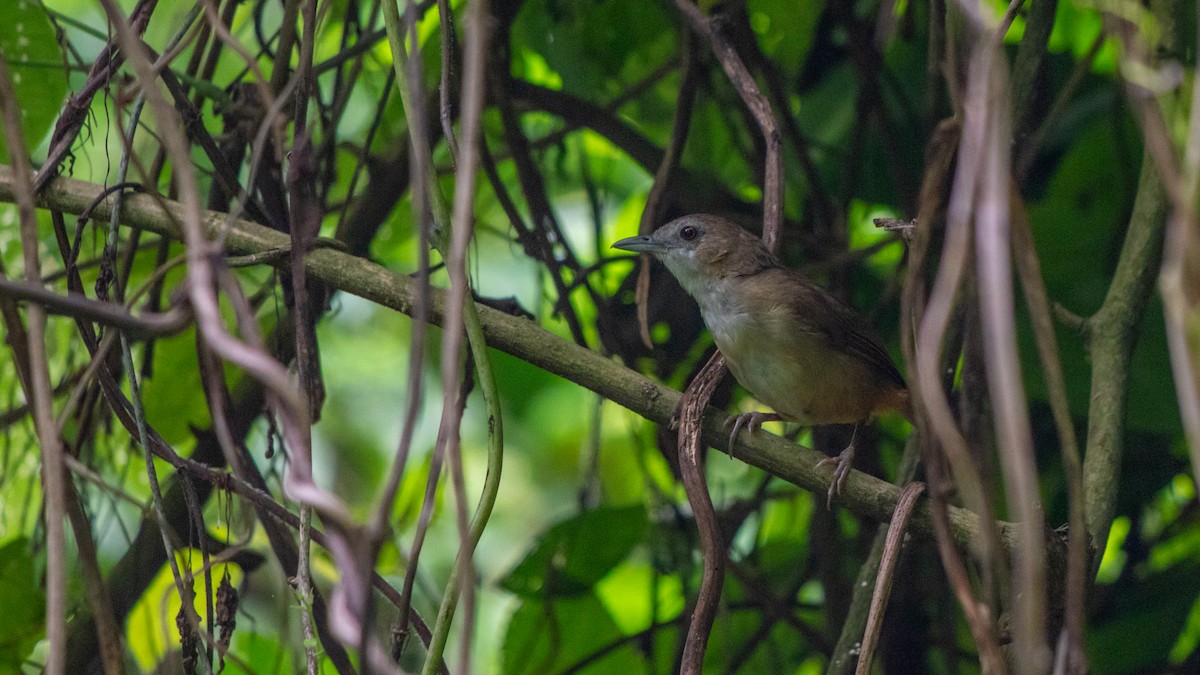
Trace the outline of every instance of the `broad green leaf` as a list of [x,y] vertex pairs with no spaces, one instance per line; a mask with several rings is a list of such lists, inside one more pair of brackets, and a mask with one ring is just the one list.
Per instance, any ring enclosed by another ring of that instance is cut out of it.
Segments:
[[3,604],[4,618],[0,622],[0,672],[18,672],[22,664],[44,633],[44,620],[45,600],[33,559],[29,554],[29,541],[23,538],[11,541],[0,547],[0,598]]
[[515,43],[527,46],[544,57],[546,65],[561,79],[563,89],[591,100],[602,100],[605,93],[614,93],[624,86],[623,81],[639,79],[673,57],[676,20],[660,4],[641,0],[610,0],[603,2],[579,2],[571,0],[542,0],[524,3],[513,29]]
[[644,628],[652,622],[664,622],[678,617],[685,608],[684,590],[679,575],[659,574],[649,563],[629,561],[618,566],[595,587],[595,594],[604,603],[613,619],[624,633],[632,633]]
[[[578,597],[547,602],[533,598],[523,601],[510,619],[504,640],[502,660],[505,675],[538,675],[566,670],[621,640],[623,635],[602,603],[592,593]],[[597,658],[587,672],[634,673],[645,672],[643,660],[638,653],[639,642],[630,642]]]
[[[30,152],[37,147],[54,122],[67,92],[67,81],[60,47],[56,38],[56,32],[40,2],[36,0],[6,0],[0,25],[0,50],[7,62],[12,78],[16,98],[19,102],[25,143]],[[9,157],[5,137],[0,133],[0,163],[7,163]]]
[[[125,638],[128,650],[132,653],[138,665],[144,672],[152,669],[171,652],[179,648],[179,633],[174,620],[182,605],[171,570],[164,564],[130,612],[125,628]],[[194,606],[201,622],[206,621],[205,585],[203,579],[203,557],[197,549],[188,549],[177,552],[176,559],[181,571],[190,568],[194,578]],[[231,563],[213,563],[212,572],[214,588],[228,569],[234,588],[242,585],[244,574],[240,568]]]
[[617,508],[607,507],[585,512],[555,525],[542,535],[528,554],[500,583],[505,589],[522,596],[539,598],[575,595],[586,592],[626,557],[635,545],[642,540],[647,524],[645,510],[641,505]]
[[1185,622],[1200,592],[1200,569],[1193,561],[1177,566],[1164,573],[1142,578],[1132,573],[1125,583],[1110,587],[1103,610],[1089,622],[1091,626],[1086,639],[1090,665],[1095,674],[1166,671],[1168,654],[1184,629]]
[[198,367],[194,328],[190,328],[178,335],[158,340],[155,345],[153,377],[144,378],[141,383],[141,393],[147,421],[171,444],[182,444],[190,440],[192,428],[206,428],[210,423],[205,402],[205,396]]
[[769,57],[790,72],[798,73],[802,68],[815,37],[817,25],[825,9],[825,0],[751,0],[746,4],[751,26],[758,35],[762,51]]

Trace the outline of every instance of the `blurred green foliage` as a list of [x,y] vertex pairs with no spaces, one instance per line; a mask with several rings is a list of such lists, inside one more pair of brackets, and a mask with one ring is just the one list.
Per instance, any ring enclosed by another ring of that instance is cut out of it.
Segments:
[[[701,572],[694,523],[672,468],[673,437],[609,402],[506,354],[490,353],[503,402],[506,456],[499,502],[475,557],[481,580],[473,652],[478,673],[672,673]],[[913,218],[930,124],[951,113],[938,79],[929,91],[929,3],[897,3],[895,35],[876,44],[873,29],[888,3],[754,0],[744,3],[748,27],[784,96],[774,113],[791,117],[806,143],[813,173],[807,172],[790,137],[785,139],[786,257],[870,313],[898,356],[898,292],[905,247],[872,227],[873,217]],[[635,233],[657,167],[640,164],[628,147],[592,127],[592,111],[557,114],[530,95],[515,105],[564,239],[585,273],[567,275],[574,289],[561,300],[546,268],[517,239],[496,192],[481,179],[469,267],[480,296],[513,300],[545,327],[568,339],[567,304],[590,344],[681,387],[711,342],[704,336],[665,356],[666,339],[688,334],[689,301],[674,295],[657,323],[658,351],[638,351],[631,306],[633,264],[609,259],[608,242]],[[1095,673],[1187,671],[1200,667],[1200,514],[1188,471],[1158,301],[1142,324],[1129,390],[1129,438],[1115,535],[1089,602],[1088,651]],[[731,546],[727,587],[709,648],[707,672],[811,673],[823,667],[875,527],[734,459],[709,458],[710,486]],[[1116,47],[1106,43],[1046,135],[1023,188],[1051,301],[1087,317],[1104,299],[1129,218],[1143,151],[1116,73]],[[604,109],[634,135],[660,150],[667,145],[677,104],[681,25],[671,3],[640,0],[528,0],[495,5],[514,11],[504,73]],[[315,474],[362,518],[371,514],[395,455],[405,409],[412,322],[363,300],[335,295],[317,331],[328,398],[315,433]],[[46,0],[56,24],[36,3],[22,0],[0,23],[0,47],[16,74],[27,139],[44,158],[46,133],[102,44],[102,19],[91,0]],[[0,672],[33,659],[44,628],[40,585],[38,447],[27,421],[8,421],[0,438],[0,550]],[[689,182],[670,195],[670,213],[712,203],[754,224],[761,192],[757,133],[703,43],[693,43],[703,74],[681,165]],[[329,197],[321,234],[333,237],[376,174],[350,185],[362,153],[376,170],[407,156],[408,125],[388,84],[391,58],[382,42],[365,52],[338,125],[315,132],[335,148],[322,188]],[[222,541],[269,559],[239,580],[244,599],[230,669],[301,673],[298,605],[247,505],[224,497],[210,500],[203,515]],[[881,659],[884,672],[974,672],[973,645],[928,541],[919,541],[896,592]],[[107,420],[77,451],[111,490],[77,478],[107,573],[126,555],[149,497],[139,447]],[[191,331],[136,348],[148,422],[183,454],[192,451],[194,432],[212,424]],[[442,393],[438,381],[441,331],[434,329],[424,347],[424,390],[412,449],[377,572],[398,587],[404,576],[436,443]],[[1067,522],[1062,469],[1027,316],[1021,309],[1019,339],[1049,526]],[[1060,2],[1033,116],[1044,115],[1100,32],[1101,17],[1089,3]],[[125,626],[130,669],[149,671],[172,649],[177,598],[165,567],[140,596]],[[431,621],[459,548],[452,501],[444,484],[433,501],[433,525],[418,565],[414,608]],[[109,185],[115,175],[126,100],[101,95],[65,173]],[[406,274],[416,271],[418,245],[407,187],[394,197],[367,250],[371,259]],[[382,26],[368,2],[323,2],[316,60],[336,58],[352,25]],[[1089,357],[1079,333],[1059,325],[1058,335],[1073,416],[1083,430],[1092,386]],[[477,495],[485,471],[487,423],[478,391],[469,398],[462,431],[468,495]],[[867,435],[861,469],[890,477],[909,427],[887,418]],[[529,210],[498,113],[489,107],[483,123],[500,177],[527,221]],[[235,12],[231,33],[246,45],[275,34],[282,18],[277,2],[244,2]],[[51,372],[57,385],[88,364],[70,321],[51,321]],[[246,442],[277,497],[286,454],[260,419]],[[261,328],[270,332],[285,311],[273,276],[260,270],[240,277],[257,304]],[[435,10],[418,25],[433,114],[441,37]],[[0,255],[11,276],[22,268],[14,211],[0,204]],[[157,47],[176,31],[189,3],[160,3],[146,40]],[[211,88],[223,92],[246,74],[245,63],[228,49],[216,63]],[[0,396],[7,411],[23,403],[12,363],[0,359]],[[81,261],[95,261],[105,245],[105,224],[81,230]],[[133,149],[145,166],[154,160],[153,122],[146,117]],[[46,272],[63,269],[45,218],[40,222]],[[330,557],[316,550],[315,575],[325,590],[340,576]],[[444,195],[454,190],[445,143],[434,149]],[[202,101],[204,127],[222,132],[222,101]],[[153,246],[134,259],[131,284],[140,283],[155,263]],[[819,222],[815,205],[821,196],[837,207],[837,222]],[[317,81],[326,104],[339,86],[332,68]],[[211,188],[212,163],[196,153],[204,190]],[[736,391],[721,402],[745,411],[756,406]],[[1021,15],[1006,45],[1010,62],[1025,23]],[[868,47],[880,50],[868,69],[856,61]],[[63,56],[54,25],[80,56]],[[417,668],[420,650],[409,650],[401,665]],[[83,268],[85,288],[96,282],[95,266]],[[80,420],[68,420],[66,436],[83,433]],[[195,47],[190,44],[173,67],[181,70]],[[392,614],[382,607],[381,635]],[[244,375],[228,367],[235,388]],[[77,583],[70,601],[85,602]]]

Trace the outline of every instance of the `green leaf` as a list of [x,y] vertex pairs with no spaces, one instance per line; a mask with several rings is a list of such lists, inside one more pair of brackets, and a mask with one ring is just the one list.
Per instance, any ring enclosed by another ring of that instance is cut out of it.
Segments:
[[[526,2],[513,28],[514,44],[526,46],[544,58],[546,66],[561,79],[563,90],[595,100],[604,98],[603,94],[615,94],[630,81],[639,79],[672,57],[675,47],[674,22],[659,3],[636,0],[609,0],[605,2],[577,2],[566,0],[543,0],[539,2]],[[540,79],[545,84],[555,79],[542,72]],[[521,77],[534,76],[538,73],[517,73]]]
[[44,596],[36,573],[33,559],[29,554],[29,542],[25,539],[16,539],[0,547],[0,598],[3,598],[4,618],[0,623],[0,672],[19,672],[21,665],[44,633]]
[[[56,32],[40,2],[36,0],[9,0],[6,4],[0,24],[0,50],[8,64],[16,97],[20,104],[22,127],[26,145],[31,149],[37,147],[55,120],[67,92],[67,82],[61,50],[56,38]],[[4,137],[0,134],[0,163],[8,163],[8,151]]]
[[[502,659],[503,672],[510,675],[561,672],[600,652],[624,637],[604,606],[594,595],[588,594],[577,598],[563,599],[551,603],[533,599],[521,603],[510,620],[504,640]],[[599,657],[586,672],[634,673],[645,671],[644,661],[636,652],[639,642],[630,642]]]
[[1166,670],[1168,654],[1179,636],[1195,600],[1200,594],[1200,567],[1190,562],[1175,567],[1168,571],[1145,578],[1133,574],[1128,583],[1114,586],[1106,598],[1105,611],[1096,617],[1086,639],[1090,665],[1095,673],[1162,672]]
[[817,26],[826,6],[825,0],[804,0],[798,3],[794,0],[750,0],[747,5],[751,26],[758,35],[762,51],[790,72],[800,72],[814,41]]
[[141,382],[142,400],[147,420],[169,444],[182,444],[188,442],[192,435],[192,428],[206,428],[210,422],[196,354],[195,329],[191,327],[178,335],[158,340],[155,345],[154,360],[154,376],[146,378]]
[[642,540],[647,524],[644,507],[601,508],[583,513],[554,525],[541,536],[532,549],[501,583],[502,587],[515,594],[527,597],[571,596],[586,592],[625,558],[636,544]]

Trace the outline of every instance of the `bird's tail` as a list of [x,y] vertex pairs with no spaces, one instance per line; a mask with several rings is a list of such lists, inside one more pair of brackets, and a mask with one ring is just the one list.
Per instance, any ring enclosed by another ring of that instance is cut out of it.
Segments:
[[876,406],[873,412],[873,416],[886,411],[895,411],[902,415],[910,424],[915,424],[915,414],[909,390],[905,388],[899,388],[895,389],[891,389],[884,395]]

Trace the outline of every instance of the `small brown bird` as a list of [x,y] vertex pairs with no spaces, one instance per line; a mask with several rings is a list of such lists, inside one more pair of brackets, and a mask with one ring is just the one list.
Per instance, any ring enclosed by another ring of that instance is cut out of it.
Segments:
[[[854,423],[855,427],[882,412],[895,409],[911,421],[911,406],[905,381],[865,318],[796,271],[784,268],[761,240],[733,223],[713,215],[696,214],[678,218],[649,235],[626,238],[611,245],[615,248],[652,254],[661,261],[699,305],[704,320],[737,381],[778,414],[752,413],[736,416],[730,441],[744,425],[751,432],[764,421],[789,419],[806,426]],[[850,472],[855,449],[853,434],[849,446],[836,457],[822,461],[836,465],[827,500],[839,493]]]

